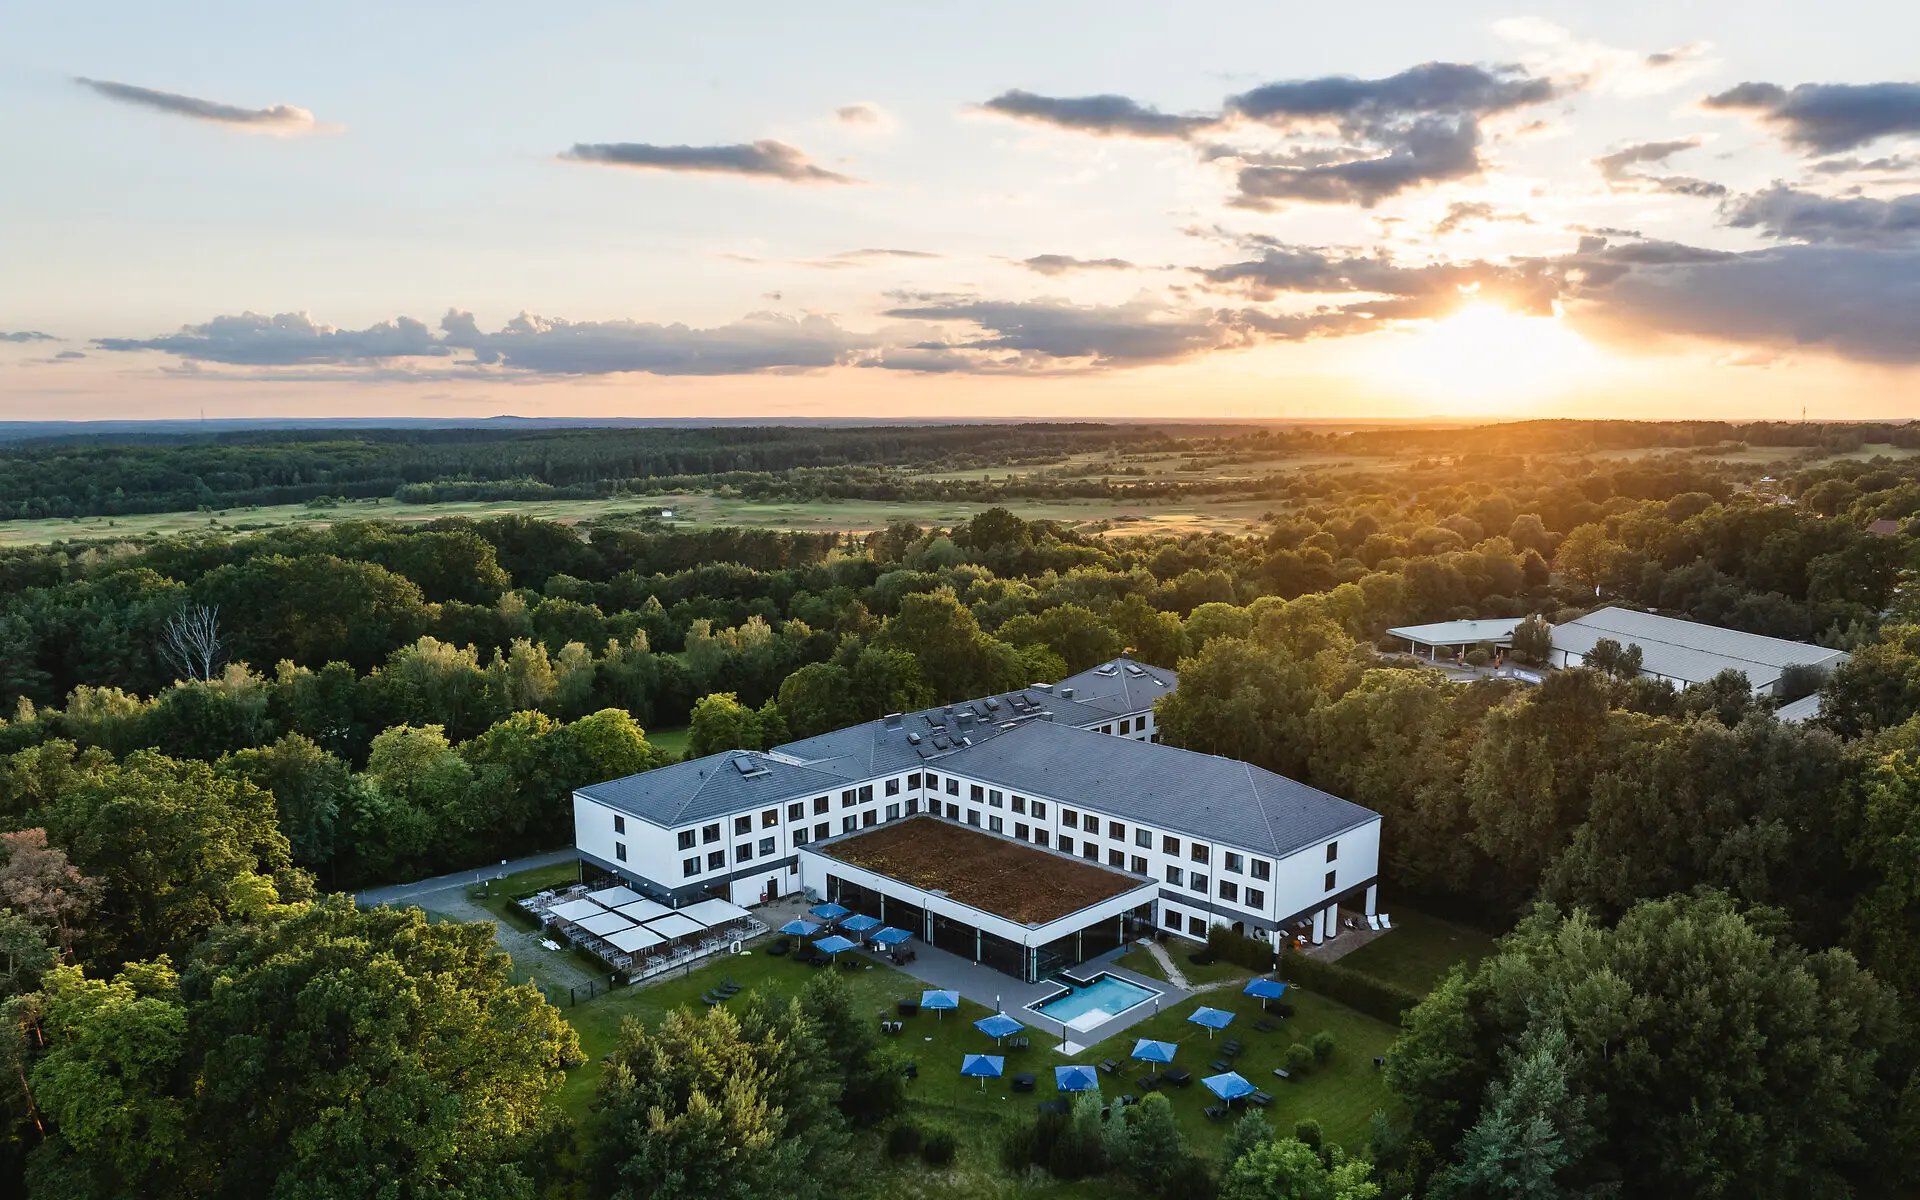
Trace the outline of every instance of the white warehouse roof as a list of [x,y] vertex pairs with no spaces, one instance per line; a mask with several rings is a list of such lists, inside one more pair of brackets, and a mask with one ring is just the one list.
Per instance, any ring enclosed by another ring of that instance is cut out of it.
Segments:
[[1743,672],[1756,692],[1770,689],[1787,667],[1801,664],[1832,668],[1847,657],[1843,651],[1609,606],[1553,628],[1551,641],[1556,652],[1584,657],[1600,639],[1612,639],[1623,647],[1637,645],[1642,651],[1642,673],[1673,679],[1687,685],[1705,682],[1728,668]]
[[1436,646],[1473,645],[1483,641],[1496,643],[1509,642],[1522,618],[1458,620],[1386,629],[1388,635],[1423,645]]

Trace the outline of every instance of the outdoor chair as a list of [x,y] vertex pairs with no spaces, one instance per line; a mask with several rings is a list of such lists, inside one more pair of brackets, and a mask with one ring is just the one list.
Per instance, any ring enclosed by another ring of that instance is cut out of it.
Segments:
[[1273,1071],[1274,1076],[1283,1080],[1292,1080],[1292,1075],[1286,1068],[1275,1068]]
[[1273,1097],[1268,1093],[1258,1090],[1250,1094],[1247,1098],[1250,1103],[1263,1108],[1272,1105]]
[[1223,1058],[1214,1060],[1209,1065],[1210,1069],[1217,1074],[1222,1074],[1231,1071],[1232,1067],[1230,1062]]
[[1379,927],[1383,930],[1391,930],[1392,928],[1389,915],[1382,912],[1379,916]]
[[1373,914],[1368,914],[1366,918],[1369,929],[1378,931],[1381,927],[1378,917]]
[[1107,1074],[1113,1074],[1117,1072],[1120,1065],[1118,1061],[1110,1058],[1101,1062],[1098,1066],[1100,1071]]
[[1212,1105],[1206,1107],[1203,1111],[1206,1118],[1212,1121],[1224,1120],[1228,1113],[1227,1107],[1219,1105]]
[[1237,1039],[1228,1039],[1222,1043],[1222,1053],[1228,1056],[1233,1056],[1239,1054],[1244,1048],[1243,1044]]
[[1384,1068],[1386,1061],[1385,1056],[1375,1056],[1373,1059],[1373,1064],[1376,1070]]
[[1027,1051],[1030,1047],[1030,1042],[1029,1038],[1025,1036],[1011,1038],[1007,1043],[1007,1049],[1010,1051]]
[[1144,1092],[1151,1092],[1157,1090],[1161,1085],[1161,1079],[1152,1073],[1139,1078],[1137,1082]]

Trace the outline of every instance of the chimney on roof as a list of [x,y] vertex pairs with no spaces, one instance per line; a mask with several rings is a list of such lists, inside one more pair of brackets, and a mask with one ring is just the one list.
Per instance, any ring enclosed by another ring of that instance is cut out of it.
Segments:
[[1069,687],[1065,687],[1060,689],[1059,695],[1064,699],[1070,700],[1074,699],[1075,689]]

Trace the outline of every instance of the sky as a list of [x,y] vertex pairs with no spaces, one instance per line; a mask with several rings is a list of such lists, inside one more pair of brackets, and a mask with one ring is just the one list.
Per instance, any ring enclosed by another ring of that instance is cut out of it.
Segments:
[[1875,418],[1915,416],[1920,385],[1920,4],[1847,0],[1590,5],[1262,4],[681,5],[325,2],[300,6],[0,2],[0,419],[409,416],[1294,418],[1484,416]]

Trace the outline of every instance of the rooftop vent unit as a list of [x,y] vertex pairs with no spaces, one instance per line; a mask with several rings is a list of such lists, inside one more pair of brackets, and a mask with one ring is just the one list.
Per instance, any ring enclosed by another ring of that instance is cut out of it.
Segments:
[[988,698],[985,702],[987,708],[992,711],[997,711],[1001,706],[998,698]]
[[971,724],[975,718],[974,713],[970,711],[964,711],[958,714],[958,722],[962,727]]
[[1095,673],[1104,676],[1115,676],[1118,672],[1118,668],[1116,664],[1112,663],[1108,663],[1097,668]]
[[1144,677],[1147,673],[1143,668],[1135,664],[1130,663],[1125,667],[1127,674],[1137,677]]
[[1059,695],[1064,699],[1073,700],[1075,693],[1075,689],[1068,687],[1064,687],[1060,689]]
[[909,743],[916,746],[920,744],[922,740],[922,735],[916,731],[911,731],[906,735]]
[[768,773],[768,767],[753,759],[742,756],[732,759],[733,764],[739,773],[745,777],[752,777]]
[[1030,685],[1030,689],[1045,692],[1051,692],[1054,686],[1051,682],[1038,682]]
[[884,721],[885,727],[892,729],[902,727],[903,714],[897,712],[884,715]]
[[933,744],[936,749],[943,750],[948,749],[950,745],[948,738],[943,735],[936,735],[933,739]]

